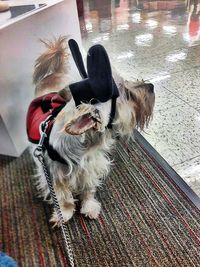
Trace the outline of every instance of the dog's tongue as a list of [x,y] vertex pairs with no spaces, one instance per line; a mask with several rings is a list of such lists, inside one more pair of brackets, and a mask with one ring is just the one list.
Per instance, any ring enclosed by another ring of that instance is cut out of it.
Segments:
[[79,135],[96,126],[96,122],[91,116],[91,114],[87,113],[89,114],[85,114],[79,117],[75,120],[65,125],[65,131],[70,134],[73,135]]

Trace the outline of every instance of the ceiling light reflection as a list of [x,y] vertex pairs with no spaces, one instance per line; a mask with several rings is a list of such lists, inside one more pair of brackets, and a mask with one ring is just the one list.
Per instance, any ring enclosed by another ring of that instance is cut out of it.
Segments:
[[129,29],[129,25],[127,24],[122,24],[117,26],[117,31],[128,30]]
[[163,26],[163,30],[167,33],[165,34],[173,34],[177,32],[177,30],[175,26]]
[[132,22],[135,23],[140,23],[141,21],[141,17],[140,13],[136,13],[132,14]]
[[97,43],[101,42],[102,38],[101,37],[97,37],[93,39],[92,38],[92,43]]
[[85,24],[86,29],[88,32],[92,32],[93,27],[91,22],[90,21],[86,22],[86,26]]
[[146,26],[151,29],[155,29],[158,25],[158,22],[157,21],[152,19],[148,19],[146,22]]
[[101,36],[99,36],[97,37],[92,39],[92,43],[100,43],[100,42],[109,40],[110,36],[109,37],[109,33],[106,33]]
[[172,62],[177,62],[181,60],[185,60],[187,56],[187,52],[184,51],[180,51],[169,55],[165,58],[167,60],[165,61]]
[[142,34],[135,37],[135,44],[138,46],[151,46],[152,41],[153,39],[153,35],[149,33],[147,34]]
[[154,83],[157,82],[167,79],[171,77],[169,73],[167,72],[162,72],[158,73],[156,77],[151,79],[150,78],[150,82]]
[[118,55],[117,60],[120,61],[124,60],[125,59],[130,58],[134,56],[133,52],[129,51],[127,52],[122,52],[122,53]]

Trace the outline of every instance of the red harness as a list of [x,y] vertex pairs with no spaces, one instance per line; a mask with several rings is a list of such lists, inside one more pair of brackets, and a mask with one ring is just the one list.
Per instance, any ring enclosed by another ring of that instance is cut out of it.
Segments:
[[55,119],[54,119],[66,104],[66,102],[61,96],[56,93],[50,93],[43,96],[37,98],[32,101],[28,109],[28,111],[26,121],[26,126],[27,130],[28,140],[33,143],[38,144],[40,140],[40,127],[41,123],[45,121],[50,116],[51,116],[46,133],[49,137]]

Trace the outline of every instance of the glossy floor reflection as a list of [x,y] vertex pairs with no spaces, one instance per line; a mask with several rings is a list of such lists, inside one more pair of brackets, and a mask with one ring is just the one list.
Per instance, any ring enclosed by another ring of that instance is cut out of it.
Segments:
[[87,49],[93,44],[100,43],[104,45],[108,52],[112,62],[116,69],[127,79],[140,79],[149,80],[155,84],[156,102],[154,118],[148,130],[143,134],[150,143],[194,190],[200,197],[200,144],[199,140],[200,132],[200,20],[200,2],[195,0],[189,1],[150,1],[118,0],[84,0],[83,9],[79,8],[81,29],[84,47]]

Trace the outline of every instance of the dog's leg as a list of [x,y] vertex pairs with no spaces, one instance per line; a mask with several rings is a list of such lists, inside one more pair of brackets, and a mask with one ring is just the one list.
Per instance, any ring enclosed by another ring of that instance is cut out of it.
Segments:
[[94,197],[96,191],[95,189],[91,189],[91,190],[84,191],[81,196],[82,203],[81,204],[81,210],[80,212],[91,219],[97,219],[100,213],[101,207],[101,203],[97,201]]
[[[68,190],[66,190],[66,188],[55,186],[55,190],[56,194],[60,207],[63,216],[64,222],[66,222],[71,219],[75,210],[75,203],[74,205],[75,200],[73,198],[72,193]],[[54,223],[54,226],[60,226],[60,224],[58,216],[56,212],[57,211],[54,211],[50,220],[50,222]]]

